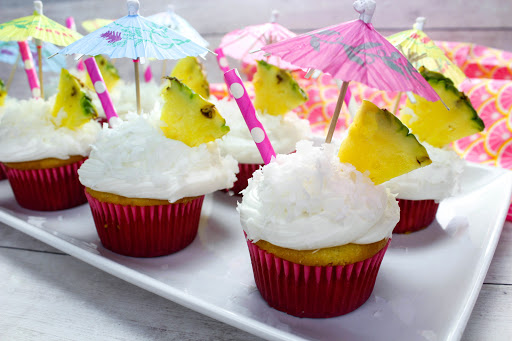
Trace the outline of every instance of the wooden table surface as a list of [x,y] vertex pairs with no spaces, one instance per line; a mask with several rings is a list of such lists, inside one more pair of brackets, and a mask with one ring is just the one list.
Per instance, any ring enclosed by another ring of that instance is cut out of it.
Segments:
[[[125,282],[0,223],[0,340],[255,340],[259,338],[190,310]],[[434,40],[467,41],[512,51],[512,2],[508,0],[483,1],[479,0],[455,1],[438,0],[420,1],[396,0],[379,0],[373,24],[385,35],[410,28],[417,16],[427,16],[425,30]],[[248,1],[226,0],[188,0],[174,3],[176,11],[190,22],[216,47],[224,33],[240,27],[268,21],[272,8],[280,11],[280,23],[299,33],[357,18],[351,7],[352,1],[326,0],[273,0]],[[512,340],[512,223],[505,223],[498,247],[462,340]],[[97,17],[116,18],[126,15],[125,1],[75,0],[45,1],[44,13],[61,23],[71,14],[77,22]],[[0,22],[31,14],[32,0],[1,0],[0,5]],[[18,70],[10,95],[22,98],[30,96],[23,70]],[[166,1],[142,1],[141,14],[152,14],[165,9]],[[221,82],[221,74],[216,70],[214,57],[207,60],[210,81]],[[116,63],[124,78],[130,79],[132,67],[130,63]],[[1,65],[0,78],[7,79],[11,67]]]

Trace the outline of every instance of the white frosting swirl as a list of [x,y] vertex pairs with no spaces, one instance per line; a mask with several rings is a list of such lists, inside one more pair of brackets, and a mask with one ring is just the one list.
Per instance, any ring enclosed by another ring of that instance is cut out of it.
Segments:
[[299,250],[310,250],[343,245],[348,243],[365,244],[376,242],[390,236],[399,218],[399,208],[394,196],[384,187],[374,185],[367,175],[362,174],[349,164],[340,163],[337,154],[337,148],[331,144],[325,144],[321,147],[313,147],[310,141],[302,141],[297,144],[297,152],[289,155],[278,155],[275,160],[254,173],[244,194],[242,202],[238,205],[242,226],[249,239],[254,241],[263,240],[279,246]]
[[221,189],[232,187],[238,171],[237,162],[231,157],[222,157],[215,142],[201,145],[197,147],[190,147],[180,141],[170,139],[165,136],[160,128],[164,123],[159,120],[160,113],[155,111],[148,115],[127,114],[124,122],[120,119],[113,119],[114,128],[108,128],[105,124],[94,146],[89,158],[78,171],[80,180],[83,185],[98,191],[106,192],[132,198],[143,198],[167,200],[174,202],[182,198],[203,195]]
[[101,128],[97,122],[93,121],[88,122],[74,130],[63,127],[58,128],[52,121],[51,111],[55,100],[55,96],[46,101],[39,99],[32,99],[19,101],[5,106],[0,126],[0,162],[18,162],[31,161],[49,158],[67,159],[73,155],[87,156],[90,151],[90,146],[94,141]]
[[[222,138],[219,144],[221,150],[224,155],[230,154],[241,163],[264,163],[240,111],[235,101],[226,99],[220,101],[210,99],[216,106],[220,113],[225,119],[227,124],[230,128],[230,132]],[[307,139],[311,139],[311,131],[308,120],[300,119],[293,111],[283,116],[281,115],[277,116],[266,114],[257,113],[258,118],[264,127],[276,153],[281,154],[287,154],[294,151],[296,143],[301,140]]]
[[430,165],[420,168],[390,180],[383,184],[387,187],[394,193],[398,193],[397,197],[401,199],[414,200],[434,200],[439,201],[457,194],[460,190],[459,178],[464,169],[464,161],[452,150],[447,148],[443,149],[436,148],[424,142],[423,143],[432,161]]

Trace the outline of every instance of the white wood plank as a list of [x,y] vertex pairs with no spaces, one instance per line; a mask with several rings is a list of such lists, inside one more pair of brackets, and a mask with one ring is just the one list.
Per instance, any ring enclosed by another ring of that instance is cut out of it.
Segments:
[[259,338],[195,312],[141,289],[66,255],[57,255],[0,248],[0,272],[2,276],[0,283],[0,339],[5,340],[170,340],[259,340]]
[[15,229],[0,222],[0,248],[4,247],[10,248],[14,248],[31,250],[43,252],[49,252],[61,254],[65,254],[60,251]]
[[512,284],[512,222],[506,222],[503,228],[499,242],[485,280],[484,283],[503,284]]
[[480,341],[484,340],[503,341],[507,341],[512,340],[512,290],[510,285],[484,285],[482,289],[462,338],[463,341]]

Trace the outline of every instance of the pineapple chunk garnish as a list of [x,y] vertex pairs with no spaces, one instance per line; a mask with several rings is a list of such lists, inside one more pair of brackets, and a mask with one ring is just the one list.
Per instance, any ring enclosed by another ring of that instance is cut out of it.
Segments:
[[257,67],[257,71],[254,76],[253,80],[255,95],[254,105],[256,109],[268,114],[275,115],[283,115],[307,101],[308,97],[304,90],[300,88],[297,82],[293,77],[290,72],[279,68],[264,61],[258,61]]
[[[108,91],[112,91],[112,89],[116,86],[120,79],[118,71],[113,64],[102,55],[97,55],[94,57],[96,61]],[[86,83],[87,88],[94,89],[92,82],[88,73],[87,72]]]
[[166,77],[169,81],[168,85],[163,88],[162,95],[164,102],[160,119],[168,125],[162,128],[165,136],[172,139],[179,140],[192,147],[212,141],[223,136],[229,132],[229,128],[226,124],[225,120],[219,113],[215,106],[193,91],[187,86],[174,77]]
[[98,116],[96,109],[92,103],[91,98],[86,95],[82,90],[84,86],[79,79],[70,74],[66,69],[62,69],[61,72],[57,97],[51,114],[55,118],[59,118],[55,121],[57,126],[72,129],[77,128]]
[[203,66],[199,61],[197,57],[190,56],[180,59],[175,66],[170,76],[178,79],[186,85],[196,93],[203,97],[203,98],[208,99],[210,95],[210,89],[205,72]]
[[341,162],[351,164],[362,173],[368,171],[370,179],[377,185],[418,168],[429,165],[431,161],[426,150],[409,131],[407,127],[396,117],[385,109],[380,109],[369,101],[364,101],[348,130],[348,134],[341,144],[338,155]]
[[415,95],[416,103],[414,104],[407,100],[406,107],[412,110],[405,109],[401,113],[401,119],[421,141],[424,141],[435,147],[442,147],[454,141],[481,131],[485,128],[484,123],[477,114],[468,97],[463,93],[458,91],[453,82],[448,78],[439,73],[430,71],[423,67],[419,70],[421,74],[439,95],[450,110],[447,110],[441,101],[431,102]]
[[3,106],[5,102],[5,99],[7,95],[7,91],[5,86],[2,80],[0,78],[0,106]]

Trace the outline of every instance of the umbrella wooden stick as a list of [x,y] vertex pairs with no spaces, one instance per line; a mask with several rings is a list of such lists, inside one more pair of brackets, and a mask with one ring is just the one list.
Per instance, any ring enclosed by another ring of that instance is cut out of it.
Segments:
[[134,64],[135,78],[136,92],[137,112],[139,114],[141,114],[140,92],[140,88],[139,67],[139,58],[135,59],[137,60],[133,60]]
[[[38,72],[40,83],[41,98],[44,98],[43,74],[42,59],[42,45],[37,44],[38,64]],[[41,42],[42,44],[42,40],[37,42]]]
[[17,58],[11,70],[6,86],[6,91],[9,92],[9,89],[13,80],[17,66],[21,58],[21,54],[18,54]]
[[167,60],[164,59],[162,63],[162,72],[161,76],[162,84],[165,80],[166,75],[167,76],[166,72],[166,68]]
[[396,115],[398,114],[398,108],[401,98],[402,94],[401,90],[400,92],[398,92],[396,101],[392,112]]
[[343,81],[339,97],[338,98],[334,113],[333,114],[330,125],[328,133],[325,141],[326,143],[330,143],[335,130],[338,119],[344,100],[346,93],[348,88],[349,82]]

